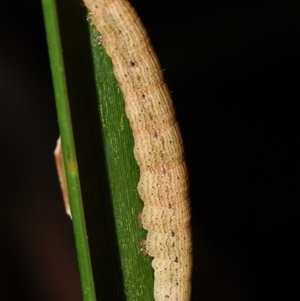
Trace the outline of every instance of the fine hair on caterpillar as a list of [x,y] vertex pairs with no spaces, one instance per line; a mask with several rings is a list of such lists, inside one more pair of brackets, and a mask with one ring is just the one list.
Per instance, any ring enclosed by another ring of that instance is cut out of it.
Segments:
[[124,97],[126,114],[129,120],[134,139],[134,155],[140,170],[140,180],[137,188],[140,196],[144,203],[144,207],[138,218],[141,226],[148,231],[146,239],[141,242],[141,248],[143,253],[154,257],[152,264],[154,271],[154,296],[156,301],[189,301],[191,296],[192,247],[190,219],[191,213],[188,189],[188,178],[184,155],[183,144],[178,124],[175,118],[175,114],[169,90],[163,79],[163,73],[146,32],[136,12],[126,0],[82,0],[91,12],[88,18],[101,34],[101,43],[113,62],[114,72]]

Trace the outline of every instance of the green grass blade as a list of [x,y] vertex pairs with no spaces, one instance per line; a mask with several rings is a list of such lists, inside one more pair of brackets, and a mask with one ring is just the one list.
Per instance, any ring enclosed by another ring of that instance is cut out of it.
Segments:
[[69,104],[68,87],[66,80],[66,74],[64,68],[64,60],[62,52],[61,42],[59,32],[59,25],[56,12],[56,5],[55,1],[49,0],[42,0],[45,23],[51,67],[53,80],[60,131],[63,143],[63,148],[65,168],[68,186],[73,188],[69,190],[69,194],[72,204],[72,212],[74,219],[73,226],[80,270],[83,292],[84,300],[89,301],[95,301],[96,299],[92,270],[84,215],[79,175],[73,135],[73,129],[71,121],[71,113]]
[[136,189],[139,176],[139,171],[133,156],[133,141],[132,132],[125,114],[123,98],[113,74],[111,61],[97,42],[98,33],[86,20],[87,12],[80,0],[57,1],[51,0],[43,0],[43,5],[59,122],[64,151],[65,165],[73,218],[73,222],[84,300],[96,300],[95,291],[98,300],[120,300],[153,301],[153,274],[150,257],[142,255],[140,251],[140,241],[146,237],[146,232],[138,226],[137,217],[143,206]]

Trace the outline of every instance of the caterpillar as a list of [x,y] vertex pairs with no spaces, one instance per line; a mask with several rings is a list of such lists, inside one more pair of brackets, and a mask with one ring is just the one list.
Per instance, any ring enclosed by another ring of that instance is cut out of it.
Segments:
[[140,180],[137,188],[140,196],[144,203],[144,207],[139,216],[139,222],[143,228],[147,230],[147,238],[140,244],[143,252],[153,257],[152,266],[154,270],[154,297],[156,301],[190,301],[191,291],[192,250],[190,218],[191,212],[188,191],[188,178],[184,155],[183,144],[178,124],[175,118],[175,114],[169,90],[164,81],[162,69],[150,43],[147,33],[133,7],[125,0],[83,0],[90,12],[89,18],[102,36],[101,43],[113,62],[114,72],[125,100],[125,109],[134,136],[134,156],[140,169]]

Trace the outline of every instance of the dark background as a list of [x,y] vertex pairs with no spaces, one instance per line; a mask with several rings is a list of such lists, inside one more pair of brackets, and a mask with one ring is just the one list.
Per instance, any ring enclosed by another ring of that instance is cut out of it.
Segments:
[[[300,34],[299,1],[249,3],[244,2],[239,4],[195,1],[136,1],[132,1],[147,29],[165,72],[165,76],[172,93],[185,144],[186,158],[189,169],[193,215],[194,253],[195,261],[193,300],[269,300],[273,299],[296,300],[299,271],[296,267],[299,235],[296,226],[299,216],[299,137],[297,104],[299,100],[299,38]],[[40,1],[19,1],[0,1],[1,23],[0,91],[1,103],[1,277],[1,300],[82,300],[79,282],[71,222],[65,214],[52,153],[59,135],[41,6]]]

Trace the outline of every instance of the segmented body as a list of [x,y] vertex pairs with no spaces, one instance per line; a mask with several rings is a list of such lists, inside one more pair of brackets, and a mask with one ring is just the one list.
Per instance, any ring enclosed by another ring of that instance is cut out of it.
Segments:
[[149,40],[148,36],[137,14],[126,0],[84,0],[85,5],[92,11],[90,19],[102,36],[102,43],[107,53],[111,57],[114,67],[114,73],[118,81],[126,103],[126,114],[130,122],[134,138],[134,155],[140,168],[140,180],[138,186],[138,192],[144,203],[144,207],[139,219],[142,226],[148,231],[146,240],[142,242],[143,252],[155,258],[152,262],[155,277],[154,294],[156,301],[190,301],[191,288],[192,249],[190,221],[191,216],[188,192],[188,177],[184,157],[182,140],[172,103],[171,96],[163,78],[163,73]]

